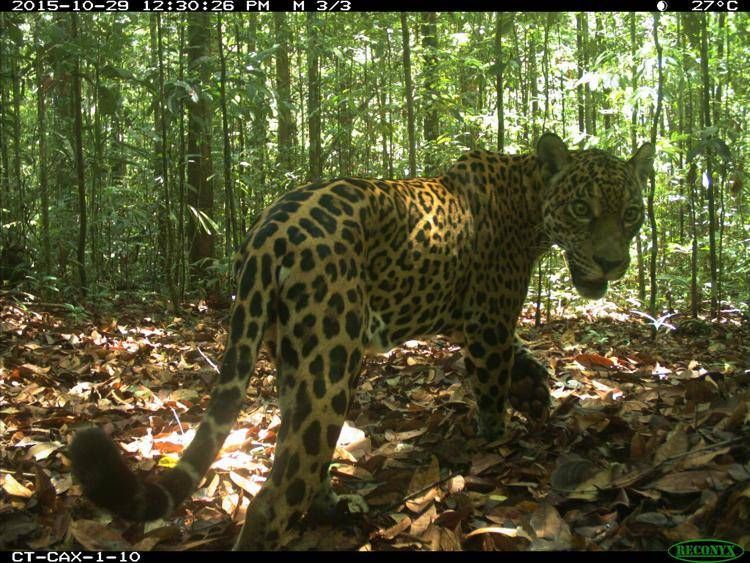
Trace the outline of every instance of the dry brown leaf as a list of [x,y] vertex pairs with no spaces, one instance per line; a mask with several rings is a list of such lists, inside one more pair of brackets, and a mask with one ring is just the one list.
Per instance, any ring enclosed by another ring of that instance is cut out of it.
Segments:
[[683,470],[699,468],[709,463],[715,458],[728,453],[732,448],[728,446],[726,447],[710,450],[695,451],[690,453],[678,463],[678,467]]
[[45,459],[54,452],[62,448],[63,444],[61,442],[53,441],[48,442],[40,442],[29,448],[28,455],[38,461]]
[[161,539],[158,535],[154,535],[145,537],[133,545],[133,549],[136,551],[152,551],[161,540]]
[[585,354],[580,354],[574,357],[574,360],[586,367],[591,368],[597,367],[610,368],[614,367],[615,363],[609,358],[593,353],[589,353]]
[[591,477],[583,481],[576,487],[574,491],[567,493],[569,499],[592,500],[598,498],[600,491],[613,488],[614,479],[616,474],[620,471],[621,465],[613,463],[606,468],[597,472]]
[[420,436],[426,433],[428,429],[427,427],[423,427],[418,429],[400,432],[394,432],[386,429],[385,436],[386,440],[393,442],[401,442],[412,439],[416,437]]
[[407,491],[407,495],[410,495],[422,490],[427,486],[437,484],[440,480],[440,469],[438,460],[436,456],[432,455],[429,463],[415,470],[411,478]]
[[437,498],[439,492],[437,487],[434,487],[425,492],[425,493],[405,501],[405,506],[411,511],[415,513],[420,513],[431,503]]
[[26,498],[30,498],[33,494],[33,492],[14,478],[12,474],[6,474],[3,478],[2,487],[5,492],[12,496]]
[[712,489],[721,490],[733,481],[726,472],[717,470],[696,470],[694,471],[684,471],[666,475],[649,485],[650,487],[664,492],[682,494],[699,492],[705,489]]
[[522,537],[527,539],[531,539],[526,532],[519,528],[511,528],[495,526],[489,526],[485,527],[481,527],[471,531],[465,535],[465,539],[466,539],[483,534],[498,534],[511,537]]
[[461,538],[457,533],[450,529],[438,527],[432,527],[435,529],[439,539],[437,547],[440,551],[461,551],[462,549]]
[[589,479],[597,472],[598,468],[593,462],[587,459],[577,458],[571,458],[562,461],[553,472],[550,477],[550,483],[553,488],[561,492],[570,492],[574,491],[584,482]]
[[561,517],[558,511],[552,506],[548,504],[542,504],[534,511],[529,520],[529,525],[535,537],[531,544],[532,549],[543,550],[566,550],[571,548],[572,535],[569,526]]
[[121,535],[110,528],[96,521],[82,519],[74,521],[70,524],[70,531],[77,541],[86,549],[90,551],[133,551],[135,547],[121,537]]
[[645,456],[647,452],[646,447],[646,443],[642,435],[638,432],[634,432],[631,439],[630,444],[630,459],[636,461],[641,459]]
[[478,475],[490,468],[504,461],[504,457],[492,452],[487,453],[481,453],[477,455],[472,459],[470,471],[471,475]]
[[257,495],[262,485],[263,484],[251,480],[241,475],[234,471],[231,471],[229,474],[231,481],[241,488],[253,497]]
[[687,451],[689,443],[688,440],[687,427],[685,424],[679,423],[674,429],[669,432],[665,441],[657,450],[654,455],[654,463],[659,463],[665,460],[682,454]]
[[357,465],[352,465],[341,463],[331,464],[331,472],[336,474],[354,478],[365,481],[373,481],[374,479],[372,473]]
[[[383,539],[390,540],[394,538],[409,528],[412,522],[409,516],[399,514],[397,521],[394,525],[384,530],[380,530],[374,533],[372,537],[379,537]],[[393,518],[396,515],[392,515]]]
[[431,505],[420,515],[417,518],[413,519],[409,532],[412,536],[420,537],[427,529],[437,517],[437,511],[434,505]]
[[47,510],[51,512],[56,508],[57,498],[57,494],[50,478],[39,464],[35,464],[34,468],[36,476],[35,483],[35,487],[36,495],[41,505]]

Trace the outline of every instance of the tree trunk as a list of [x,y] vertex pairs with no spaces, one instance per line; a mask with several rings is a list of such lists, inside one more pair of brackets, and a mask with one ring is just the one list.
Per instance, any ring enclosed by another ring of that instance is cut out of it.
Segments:
[[293,171],[294,167],[293,158],[296,133],[294,119],[292,114],[291,85],[289,54],[290,37],[286,19],[286,14],[281,12],[273,12],[276,42],[280,46],[276,53],[276,87],[278,99],[278,162],[282,173],[287,174]]
[[[629,16],[630,50],[631,62],[631,88],[633,97],[635,98],[638,86],[638,81],[637,68],[638,62],[636,56],[637,49],[636,36],[636,14],[632,12]],[[645,303],[646,297],[645,268],[643,253],[643,248],[641,232],[636,235],[638,294],[640,302]],[[632,153],[634,154],[638,147],[638,134],[637,129],[638,107],[637,100],[635,100],[632,107],[630,128]]]
[[41,231],[40,235],[42,246],[42,270],[45,275],[51,275],[51,250],[49,220],[49,188],[47,162],[48,158],[47,151],[47,137],[46,82],[51,79],[44,71],[46,63],[44,59],[44,44],[41,39],[40,29],[40,19],[36,18],[34,24],[34,33],[35,39],[34,43],[37,47],[35,61],[35,68],[37,92],[37,139],[39,159],[39,177],[41,224]]
[[538,102],[537,74],[536,45],[534,30],[536,26],[537,14],[528,14],[532,23],[530,27],[527,46],[528,56],[528,79],[530,103],[530,117],[531,125],[530,136],[527,136],[526,142],[530,145],[537,139],[539,135],[537,123],[537,116],[539,111]]
[[404,11],[400,13],[402,36],[403,68],[404,76],[404,86],[406,102],[407,118],[408,151],[409,167],[409,175],[413,177],[417,175],[416,166],[416,150],[415,127],[414,105],[411,60],[410,36],[407,15]]
[[308,181],[319,181],[322,176],[321,143],[321,92],[319,72],[318,15],[313,12],[308,12],[306,16],[307,48],[308,57],[307,64],[308,98],[309,156],[309,166]]
[[214,257],[214,233],[210,223],[214,219],[213,200],[212,157],[211,153],[212,141],[212,114],[210,101],[207,93],[212,76],[210,65],[210,56],[211,19],[205,14],[187,14],[188,70],[192,84],[197,94],[197,100],[188,99],[188,165],[187,169],[188,185],[187,201],[190,208],[188,225],[189,253],[192,277],[196,279],[204,279],[207,273],[207,261]]
[[163,269],[162,279],[166,280],[173,311],[179,311],[180,307],[179,298],[174,278],[174,241],[171,216],[172,208],[170,191],[171,187],[167,154],[167,129],[165,104],[163,44],[161,16],[158,12],[151,15],[151,31],[153,58],[153,64],[158,70],[158,97],[153,101],[154,113],[154,176],[156,180],[155,193],[159,192],[159,183],[161,183],[162,199],[158,204],[159,222],[161,234],[163,263]]
[[[655,173],[651,172],[650,187],[647,202],[648,215],[651,231],[650,274],[650,291],[649,312],[652,317],[656,317],[656,302],[658,289],[656,275],[656,271],[658,252],[658,234],[654,208],[655,186]],[[662,106],[663,84],[662,53],[662,48],[659,42],[658,28],[659,24],[659,14],[654,12],[653,37],[657,53],[657,69],[658,75],[657,98],[651,132],[651,143],[655,147]]]
[[[549,32],[554,23],[555,13],[548,13],[545,20],[544,33],[543,56],[542,63],[544,82],[544,93],[545,99],[544,114],[542,126],[542,132],[546,131],[548,120],[550,116],[550,83],[549,60],[550,49],[549,42]],[[536,143],[537,139],[535,138],[531,141]]]
[[[706,179],[707,185],[706,192],[709,220],[709,243],[710,277],[711,283],[710,304],[711,316],[715,318],[719,316],[718,293],[718,279],[716,233],[717,227],[715,197],[715,189],[713,175],[713,156],[710,146],[707,146],[705,155],[706,167]],[[700,44],[700,58],[702,82],[702,109],[704,130],[708,130],[712,126],[711,110],[709,64],[708,39],[708,18],[704,17],[701,21]]]
[[[21,168],[21,148],[22,144],[21,131],[21,95],[20,88],[21,82],[18,69],[20,53],[19,47],[14,40],[13,51],[9,56],[10,70],[10,78],[12,86],[13,124],[13,176],[15,180],[16,202],[14,217],[19,223],[20,227],[17,231],[24,240],[28,214],[24,184]],[[19,37],[21,34],[15,14],[6,23],[14,27]]]
[[[251,102],[252,121],[250,132],[250,149],[252,177],[254,181],[252,186],[253,204],[253,216],[263,208],[266,189],[268,161],[267,148],[267,115],[266,110],[268,101],[260,88],[256,88],[257,94]],[[258,23],[257,16],[251,15],[248,24],[248,53],[254,53],[257,49]],[[252,78],[260,83],[265,83],[266,74],[259,68],[258,74]]]
[[233,254],[234,250],[239,244],[239,239],[237,229],[232,176],[232,155],[227,104],[226,86],[227,78],[226,62],[224,52],[222,28],[223,22],[222,14],[218,14],[216,26],[217,32],[217,44],[220,66],[220,102],[222,121],[223,156],[224,193],[225,235],[225,256],[229,257]]
[[99,281],[102,275],[103,257],[101,249],[101,241],[102,225],[100,215],[102,186],[104,182],[105,167],[104,150],[104,136],[102,122],[101,100],[103,88],[101,81],[102,52],[97,52],[94,71],[95,75],[94,102],[97,110],[94,114],[94,157],[90,167],[91,173],[91,186],[89,206],[90,212],[89,222],[91,226],[90,233],[91,264],[94,271],[94,281]]
[[[505,144],[505,123],[504,88],[505,90],[504,77],[504,71],[505,63],[503,60],[503,47],[502,43],[504,22],[506,15],[502,12],[496,12],[495,17],[495,41],[494,45],[495,49],[494,55],[496,72],[496,82],[497,116],[498,123],[497,136],[497,151],[503,153]],[[513,17],[511,13],[509,17]]]
[[[237,133],[237,158],[240,162],[249,160],[249,148],[246,143],[246,125],[252,122],[247,116],[247,108],[245,103],[245,107],[239,107],[234,115],[233,128]],[[246,232],[247,198],[247,191],[241,187],[236,192],[235,204],[238,209],[237,214],[237,227],[240,240]],[[235,64],[236,68],[242,68],[245,60],[243,49],[242,32],[244,20],[233,19],[233,28],[236,48],[235,53],[236,57]],[[248,81],[246,73],[239,73],[235,79],[235,87],[238,92],[248,92]],[[241,183],[247,185],[247,181],[243,179],[244,174],[239,175]],[[251,15],[247,20],[255,21],[255,17]]]
[[[392,88],[385,88],[385,94],[386,104],[388,109],[387,116],[387,140],[388,144],[387,153],[387,177],[394,178],[394,151],[393,140],[395,127],[393,117]],[[388,76],[392,77],[392,60],[393,56],[390,35],[386,32],[386,68],[388,71]]]
[[[87,287],[85,257],[87,226],[86,192],[82,132],[82,100],[80,59],[75,57],[72,78],[73,102],[72,111],[74,119],[72,144],[74,149],[75,159],[76,178],[78,191],[78,220],[79,224],[77,254],[78,288],[82,296],[86,297]],[[74,44],[79,41],[78,18],[78,13],[70,13],[71,29],[71,40]]]
[[585,35],[585,14],[581,12],[576,15],[576,22],[577,26],[576,33],[577,74],[577,78],[579,82],[576,88],[578,119],[578,128],[580,133],[586,133],[586,123],[584,86],[580,81],[582,80],[585,68],[585,43],[584,39]]
[[[425,143],[428,147],[439,138],[438,90],[439,78],[438,74],[437,55],[438,42],[437,37],[437,15],[434,11],[421,14],[421,28],[423,55],[423,67],[422,82],[424,103],[423,108],[424,117],[423,128],[423,136]],[[436,172],[438,163],[434,156],[434,151],[428,149],[425,159],[425,174],[429,176]]]
[[[8,114],[8,94],[5,76],[10,73],[5,69],[9,57],[6,51],[7,21],[8,16],[0,10],[0,227],[6,223],[5,208],[11,209],[11,189],[10,180],[11,176],[8,147],[9,145],[6,124],[10,122]],[[0,233],[0,244],[4,243],[4,228]]]
[[[177,244],[177,282],[179,299],[183,298],[189,282],[187,263],[187,253],[190,242],[186,240],[186,234],[188,227],[186,223],[187,192],[186,181],[187,155],[186,147],[187,143],[185,121],[185,103],[184,98],[180,98],[178,111],[179,121],[179,143],[177,159],[178,165],[178,196],[179,202],[178,207]],[[179,50],[178,73],[179,80],[184,83],[185,79],[186,54],[185,37],[185,23],[183,19],[178,26],[178,40]]]

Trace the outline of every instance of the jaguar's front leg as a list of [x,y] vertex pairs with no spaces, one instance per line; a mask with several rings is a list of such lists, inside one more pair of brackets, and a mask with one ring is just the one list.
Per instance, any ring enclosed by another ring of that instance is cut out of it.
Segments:
[[505,429],[506,409],[506,400],[510,385],[514,351],[513,340],[513,324],[504,322],[482,324],[476,323],[467,324],[464,331],[465,337],[464,353],[466,370],[473,387],[478,407],[478,428],[481,435],[489,439],[501,437]]
[[544,422],[548,418],[550,398],[549,391],[549,373],[547,369],[523,344],[516,336],[513,346],[514,350],[514,361],[511,372],[511,382],[509,396],[511,405],[530,419],[537,422]]

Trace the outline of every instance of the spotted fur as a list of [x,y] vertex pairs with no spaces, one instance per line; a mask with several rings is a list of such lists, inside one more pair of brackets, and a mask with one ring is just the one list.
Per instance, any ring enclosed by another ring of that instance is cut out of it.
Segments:
[[364,354],[390,348],[410,338],[442,333],[463,344],[466,368],[476,396],[480,432],[491,438],[503,432],[508,391],[513,405],[532,417],[545,418],[548,401],[546,370],[514,338],[514,327],[523,304],[535,260],[554,243],[564,248],[574,285],[584,297],[601,297],[610,281],[621,277],[629,265],[628,245],[643,222],[641,186],[652,165],[653,149],[647,143],[627,162],[598,150],[572,151],[554,134],[543,135],[534,154],[510,156],[481,151],[466,153],[442,177],[401,180],[342,179],[303,186],[282,196],[259,216],[235,259],[237,290],[223,364],[205,417],[177,466],[154,482],[143,483],[130,472],[113,443],[98,429],[79,431],[70,447],[74,471],[90,499],[127,519],[144,520],[163,516],[189,496],[210,466],[239,413],[260,343],[268,343],[275,359],[282,417],[271,474],[249,507],[237,549],[282,547],[290,527],[316,504],[326,505],[332,497],[327,472]]

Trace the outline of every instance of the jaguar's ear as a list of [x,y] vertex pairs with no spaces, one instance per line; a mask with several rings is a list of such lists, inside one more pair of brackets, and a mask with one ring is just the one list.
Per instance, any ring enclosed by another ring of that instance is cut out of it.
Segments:
[[537,155],[540,160],[547,165],[551,175],[554,175],[567,165],[571,159],[570,152],[562,139],[553,133],[545,133],[539,139],[537,143]]
[[633,168],[638,178],[644,180],[653,172],[653,168],[655,153],[653,145],[647,142],[642,145],[634,154],[629,161],[629,163]]

